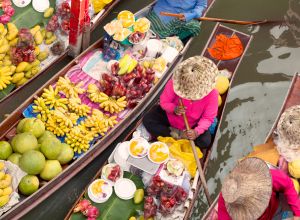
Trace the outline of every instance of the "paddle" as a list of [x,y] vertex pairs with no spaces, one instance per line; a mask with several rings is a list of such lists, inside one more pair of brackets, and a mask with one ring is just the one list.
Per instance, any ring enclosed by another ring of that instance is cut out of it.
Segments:
[[[211,21],[216,22],[229,23],[233,24],[248,25],[257,25],[269,23],[275,23],[280,21],[259,20],[257,21],[245,21],[233,20],[218,18],[204,17],[200,17],[196,19],[200,21]],[[184,15],[182,14],[177,14],[165,12],[160,12],[160,15],[164,16],[168,16],[175,17],[179,19],[183,19],[184,17]]]
[[[196,149],[196,148],[195,144],[193,140],[190,140],[190,143],[192,147],[192,149],[199,173],[200,177],[200,179],[204,188],[204,191],[209,205],[213,204],[212,203],[212,201],[210,197],[206,181],[202,167],[200,163]],[[189,132],[190,128],[189,124],[187,118],[187,117],[185,113],[183,113],[183,116],[186,128]],[[181,99],[179,99],[179,102],[181,106],[184,106]]]

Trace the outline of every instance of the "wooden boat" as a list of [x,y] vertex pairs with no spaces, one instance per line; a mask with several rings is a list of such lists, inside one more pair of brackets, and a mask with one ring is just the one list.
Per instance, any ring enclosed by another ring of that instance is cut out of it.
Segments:
[[[212,33],[206,45],[201,54],[201,55],[211,59],[215,62],[219,69],[222,70],[226,69],[231,72],[230,79],[230,83],[232,82],[239,65],[252,39],[252,37],[243,33],[237,31],[227,27],[220,24],[217,24]],[[217,35],[224,34],[228,36],[237,35],[243,44],[244,50],[243,54],[238,58],[232,60],[226,61],[221,61],[213,59],[208,52],[207,48],[210,48],[215,41]],[[200,180],[194,184],[196,187],[192,193],[193,196],[188,199],[185,205],[185,210],[184,219],[189,219],[192,212],[195,201],[197,199],[201,184]],[[226,104],[227,94],[228,96],[228,91],[222,95],[222,104],[219,108],[217,117],[219,122],[222,120],[222,115]],[[204,154],[202,163],[204,164],[203,170],[205,171],[211,150],[211,147],[214,146],[215,133],[212,138],[212,142],[209,148]],[[83,199],[87,192],[88,186],[81,194],[74,205],[65,218],[65,220],[72,220],[73,210],[79,201]],[[130,140],[134,131],[135,131],[138,126],[142,123],[142,118],[137,124],[125,138],[121,142]],[[102,166],[91,181],[92,183],[96,179],[100,178],[102,169]],[[74,219],[78,219],[78,216],[74,218]],[[146,113],[144,112],[141,117]],[[158,103],[154,102],[154,105]],[[218,127],[221,125],[218,123]],[[101,219],[101,213],[100,216]]]
[[[84,168],[107,148],[108,148],[113,141],[125,131],[130,124],[136,120],[136,119],[158,95],[170,77],[173,69],[182,59],[193,39],[191,37],[185,44],[183,49],[175,58],[173,62],[168,65],[167,69],[163,75],[157,83],[140,102],[137,106],[128,113],[127,113],[126,117],[111,130],[82,156],[65,168],[61,174],[47,183],[36,192],[29,197],[25,198],[1,217],[4,219],[19,219],[57,190]],[[52,77],[49,81],[33,94],[24,102],[0,124],[0,140],[8,140],[9,133],[13,132],[17,124],[23,117],[22,113],[33,101],[34,99],[42,94],[44,88],[54,84],[60,77],[65,75],[69,70],[77,65],[80,65],[80,61],[87,55],[93,51],[102,48],[103,44],[103,39],[101,39],[92,45],[84,52],[66,66],[59,72]],[[152,7],[153,3],[136,13],[137,17],[145,16]]]
[[[290,107],[295,105],[299,105],[300,103],[300,74],[296,73],[293,78],[289,89],[286,97],[277,117],[272,127],[265,140],[265,143],[273,143],[273,134],[277,126],[279,120],[283,112]],[[218,195],[216,199],[203,217],[202,219],[205,220],[214,220],[213,217],[217,213]]]
[[[15,88],[8,94],[2,98],[0,98],[0,104],[6,101],[8,102],[13,100],[15,95],[21,92],[24,87],[36,81],[41,78],[43,74],[47,72],[51,67],[68,56],[69,48],[67,48],[62,54],[55,57],[52,61],[53,62],[48,63],[42,67],[42,69],[40,73],[36,75],[29,79],[26,83],[19,87]],[[101,11],[91,19],[91,31],[92,31],[102,22],[105,17],[109,15],[109,14],[113,9],[121,0],[114,0],[109,4]]]

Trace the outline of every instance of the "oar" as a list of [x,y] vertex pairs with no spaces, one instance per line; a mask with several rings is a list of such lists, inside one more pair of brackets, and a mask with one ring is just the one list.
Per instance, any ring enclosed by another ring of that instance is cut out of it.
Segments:
[[[259,20],[257,21],[247,21],[233,20],[218,18],[204,17],[200,17],[196,19],[200,21],[211,21],[216,22],[229,23],[233,24],[248,25],[256,25],[270,23],[275,23],[280,21]],[[175,17],[179,19],[185,18],[183,14],[177,14],[165,12],[160,12],[160,15],[164,16],[168,16]]]
[[[213,204],[212,203],[212,201],[210,197],[208,189],[207,184],[202,167],[200,163],[196,149],[196,148],[195,144],[193,140],[190,140],[190,143],[192,147],[192,149],[199,173],[200,177],[200,179],[202,183],[207,200],[209,205]],[[187,118],[186,114],[184,112],[183,116],[185,124],[187,130],[190,130],[190,127]],[[181,99],[179,99],[179,102],[181,106],[184,106]]]

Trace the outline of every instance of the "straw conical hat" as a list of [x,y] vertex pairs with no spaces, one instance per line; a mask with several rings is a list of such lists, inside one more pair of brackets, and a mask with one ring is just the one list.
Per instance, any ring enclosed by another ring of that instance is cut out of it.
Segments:
[[173,78],[173,84],[175,93],[179,96],[185,99],[194,100],[198,100],[207,95],[213,90],[215,86],[215,82],[216,78],[219,73],[218,69],[214,62],[209,59],[202,56],[196,56],[189,58],[181,63],[178,67],[174,73]]
[[289,108],[282,114],[280,118],[277,126],[277,130],[278,136],[276,142],[277,148],[280,154],[286,159],[290,162],[296,159],[300,159],[300,105],[296,105]]
[[263,160],[256,158],[247,158],[238,163],[237,165],[227,177],[226,177],[222,186],[222,193],[225,203],[227,210],[229,214],[233,220],[254,220],[259,218],[264,212],[268,206],[272,191],[272,181],[269,169],[267,165]]

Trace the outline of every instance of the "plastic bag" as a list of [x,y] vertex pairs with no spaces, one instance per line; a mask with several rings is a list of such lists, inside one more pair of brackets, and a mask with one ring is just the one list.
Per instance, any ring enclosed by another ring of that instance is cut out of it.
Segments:
[[[179,160],[183,162],[187,170],[191,175],[193,177],[195,176],[197,168],[196,162],[194,158],[193,152],[189,140],[181,139],[183,140],[176,140],[170,137],[158,137],[157,140],[165,143],[169,146],[169,150],[172,157]],[[203,155],[199,148],[198,147],[196,148],[199,159],[203,157]]]

